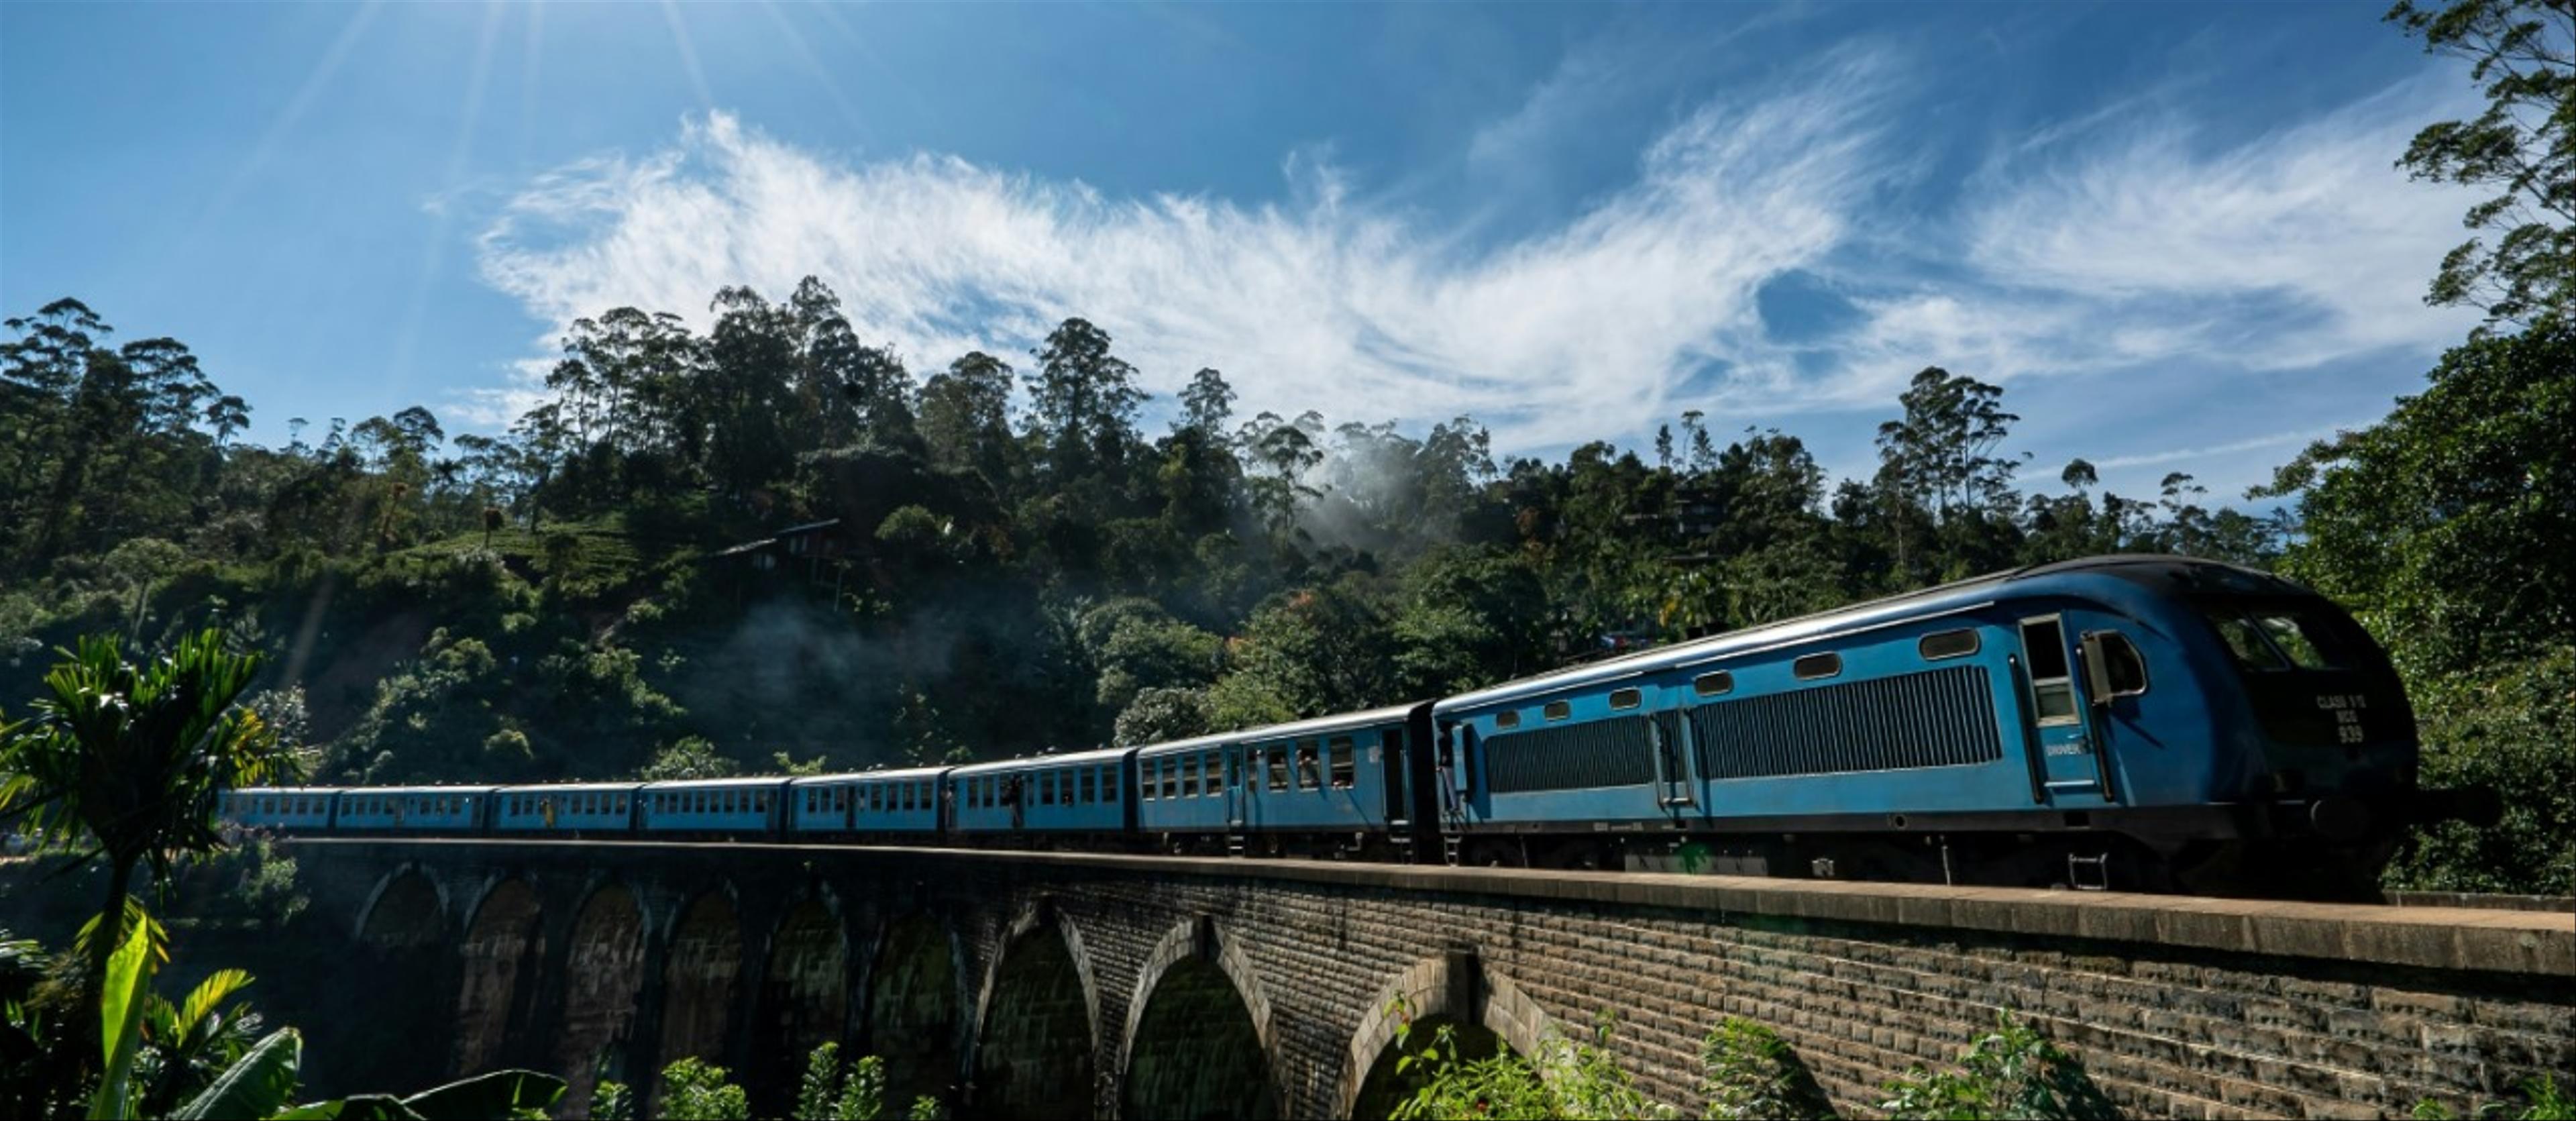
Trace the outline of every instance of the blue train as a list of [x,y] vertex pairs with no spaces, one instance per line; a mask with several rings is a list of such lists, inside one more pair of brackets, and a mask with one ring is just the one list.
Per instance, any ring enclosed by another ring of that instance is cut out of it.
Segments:
[[541,786],[247,789],[226,794],[222,814],[241,826],[294,832],[797,838],[876,844],[1067,848],[1254,856],[1301,855],[1479,864],[2271,894],[2331,894],[2364,890],[2410,821],[2491,816],[2493,801],[2474,792],[2418,791],[2416,723],[2389,659],[2344,611],[2294,583],[2250,569],[2172,556],[2113,556],[2018,569],[1424,702],[1174,742],[959,766],[806,777]]

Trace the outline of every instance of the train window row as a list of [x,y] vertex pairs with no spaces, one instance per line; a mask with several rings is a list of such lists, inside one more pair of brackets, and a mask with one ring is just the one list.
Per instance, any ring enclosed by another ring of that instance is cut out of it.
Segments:
[[711,813],[766,812],[768,808],[768,790],[716,790],[712,791],[679,791],[655,792],[649,805],[656,814],[680,813]]
[[[1292,757],[1295,790],[1355,789],[1357,772],[1356,748],[1352,737],[1342,736],[1323,741],[1307,740],[1244,749],[1240,755],[1232,751],[1212,751],[1146,761],[1142,765],[1142,796],[1147,800],[1218,796],[1227,790],[1247,787],[1254,791],[1286,792],[1291,789]],[[1247,785],[1247,774],[1256,779]]]
[[245,813],[297,815],[323,812],[327,803],[326,796],[224,795],[227,813]]
[[1115,803],[1120,799],[1113,765],[1042,769],[1022,775],[993,775],[971,776],[963,780],[967,808],[994,808],[1010,804],[1016,788],[1024,804],[1045,805],[1066,805]]
[[400,813],[414,813],[428,815],[447,815],[461,812],[471,804],[470,797],[460,795],[448,796],[397,796],[351,795],[343,803],[343,813],[355,816],[390,816]]
[[507,796],[504,813],[515,816],[553,812],[571,815],[621,814],[628,811],[627,795],[607,792],[574,792],[562,794],[515,794]]

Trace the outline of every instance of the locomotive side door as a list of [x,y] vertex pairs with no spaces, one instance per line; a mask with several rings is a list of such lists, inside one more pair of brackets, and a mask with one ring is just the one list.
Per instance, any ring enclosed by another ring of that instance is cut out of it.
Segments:
[[2025,733],[2035,738],[2041,771],[2038,781],[2049,803],[2110,801],[2111,794],[2102,763],[2101,747],[2089,722],[2090,710],[2072,636],[2059,614],[2020,619],[2021,652],[2013,661],[2026,724]]

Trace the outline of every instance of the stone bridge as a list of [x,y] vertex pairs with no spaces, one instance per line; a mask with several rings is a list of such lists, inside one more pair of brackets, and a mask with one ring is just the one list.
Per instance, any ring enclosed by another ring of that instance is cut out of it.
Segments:
[[928,1092],[968,1117],[1383,1117],[1400,1017],[1453,1025],[1482,1042],[1532,1054],[1551,1033],[1581,1035],[1605,1012],[1618,1016],[1614,1049],[1650,1095],[1697,1113],[1698,1041],[1723,1016],[1748,1016],[1784,1035],[1843,1107],[1867,1111],[1877,1085],[1914,1064],[1946,1062],[2008,1006],[2074,1051],[2115,1101],[2145,1116],[2400,1115],[2426,1097],[2457,1105],[2501,1095],[2534,1073],[2576,1081],[2576,914],[2549,911],[2337,906],[1993,889],[1347,864],[738,844],[310,839],[290,841],[316,903],[351,939],[325,974],[369,1012],[338,1031],[306,1014],[314,1064],[334,1083],[411,1087],[462,1071],[521,1065],[565,1074],[576,1110],[598,1071],[643,1087],[664,1063],[695,1055],[739,1071],[760,1109],[784,1110],[805,1053],[827,1039],[887,1059],[897,1104]]

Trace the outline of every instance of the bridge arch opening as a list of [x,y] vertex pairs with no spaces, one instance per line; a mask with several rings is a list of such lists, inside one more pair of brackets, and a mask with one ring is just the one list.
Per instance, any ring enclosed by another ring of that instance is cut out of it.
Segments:
[[1190,955],[1170,965],[1155,982],[1131,1033],[1122,1092],[1122,1116],[1140,1118],[1211,1119],[1243,1118],[1264,1121],[1279,1116],[1268,1056],[1249,1007],[1233,978],[1216,960]]
[[526,881],[514,878],[493,885],[477,905],[458,954],[462,974],[458,994],[452,1067],[456,1073],[474,1073],[514,1064],[523,1065],[533,1039],[538,977],[545,951],[539,895]]
[[331,1075],[342,1085],[382,1086],[436,1083],[448,1073],[444,1064],[452,1049],[451,929],[447,926],[444,900],[434,882],[416,867],[405,866],[389,874],[375,887],[358,922],[356,952],[336,961],[317,963],[316,978],[331,992],[364,991],[370,1012],[338,1026]]
[[779,1112],[792,1102],[792,1093],[810,1052],[824,1042],[843,1043],[848,1014],[848,946],[840,918],[825,900],[809,897],[797,902],[782,918],[772,938],[760,996],[746,1086],[753,1096],[755,1108]]
[[566,966],[563,1020],[557,1033],[556,1067],[569,1081],[565,1102],[587,1103],[598,1071],[617,1081],[632,1082],[634,1073],[625,1069],[626,1046],[634,1025],[641,986],[645,942],[643,913],[632,892],[622,885],[610,882],[592,893],[577,914],[571,931]]
[[1079,1119],[1095,1115],[1095,1049],[1093,998],[1081,967],[1077,936],[1059,920],[1023,918],[1005,945],[985,997],[976,1046],[971,1092],[964,1117],[982,1118]]
[[1420,960],[1378,991],[1354,1036],[1345,1070],[1342,1117],[1381,1118],[1425,1084],[1423,1067],[1398,1071],[1404,1057],[1422,1053],[1447,1029],[1463,1062],[1488,1058],[1508,1050],[1525,1058],[1534,1055],[1549,1028],[1549,1017],[1507,977],[1486,968],[1479,954],[1468,948]]
[[931,1096],[955,1107],[963,1001],[957,947],[945,925],[929,914],[917,913],[890,926],[881,941],[872,970],[865,1022],[864,1051],[884,1060],[888,1078],[887,1102],[891,1108],[906,1108],[920,1096]]
[[744,962],[741,923],[732,899],[720,889],[702,894],[684,911],[672,929],[665,971],[659,1061],[665,1064],[687,1056],[722,1064]]
[[435,885],[418,868],[404,868],[392,874],[375,889],[360,923],[359,941],[369,949],[385,954],[421,950],[437,946],[445,941],[444,903]]

